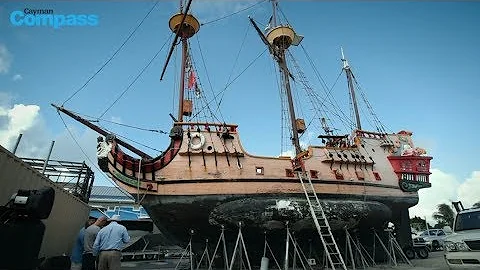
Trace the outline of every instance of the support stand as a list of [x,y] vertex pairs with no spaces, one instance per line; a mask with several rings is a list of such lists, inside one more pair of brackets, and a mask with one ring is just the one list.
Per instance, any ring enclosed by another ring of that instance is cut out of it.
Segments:
[[403,261],[411,266],[413,266],[406,256],[396,240],[394,236],[390,230],[385,230],[388,234],[388,242],[389,248],[386,247],[374,229],[374,244],[375,242],[375,238],[378,239],[378,240],[386,254],[387,254],[389,260],[389,264],[396,266],[398,265],[397,259],[397,255],[400,255],[399,259],[401,258]]
[[374,258],[371,257],[368,253],[364,246],[360,243],[360,241],[356,235],[356,244],[359,249],[360,249],[360,253],[366,258],[368,258],[368,262],[371,262],[371,266],[374,266],[375,268],[376,264]]
[[273,252],[270,247],[270,246],[267,241],[266,231],[265,233],[264,231],[265,237],[265,241],[263,257],[266,257],[267,248],[274,261],[276,265],[279,270],[282,270],[281,267],[278,262]]
[[207,262],[207,266],[208,268],[211,264],[211,261],[208,249],[208,239],[206,239],[206,244],[204,252],[203,252],[199,262],[198,262],[196,270],[200,270],[199,269],[203,261],[203,258],[206,258]]
[[188,254],[189,254],[190,264],[190,270],[193,270],[193,261],[192,244],[192,240],[194,232],[193,228],[191,231],[190,229],[190,239],[188,244],[184,251],[183,250],[182,255],[180,259],[175,267],[175,270],[177,270],[181,263],[184,257]]
[[397,261],[396,254],[400,255],[400,258],[404,260],[403,261],[411,266],[413,266],[409,260],[404,253],[393,234],[392,231],[388,230],[389,244],[389,248],[391,252],[392,256],[394,260],[395,265],[397,265]]
[[[396,262],[392,257],[389,251],[386,247],[381,239],[376,232],[375,228],[374,230],[373,228],[374,237],[374,241],[373,245],[374,249],[373,252],[373,256],[376,256],[375,255],[375,247],[376,239],[378,239],[378,241],[382,247],[389,259],[389,262],[394,262],[395,264],[393,265],[397,266]],[[372,257],[374,258],[376,257]]]
[[297,255],[304,270],[308,269],[307,268],[307,264],[309,269],[312,269],[311,265],[308,263],[308,259],[300,248],[296,240],[290,232],[287,221],[285,225],[287,234],[286,241],[286,246],[285,265],[285,270],[288,270],[289,265],[288,261],[289,257],[289,249],[288,251],[290,241],[292,242],[294,250],[293,253],[293,270],[295,270],[296,263],[297,257]]
[[232,270],[235,260],[237,253],[239,254],[240,262],[240,270],[242,269],[243,261],[243,254],[245,255],[247,263],[248,270],[252,270],[248,256],[248,255],[243,237],[241,229],[243,224],[241,223],[243,222],[239,222],[239,231],[236,242],[232,257],[230,264],[229,270]]
[[223,245],[223,254],[225,270],[226,270],[230,269],[228,260],[228,256],[226,247],[226,243],[224,233],[225,230],[223,225],[221,225],[221,233],[219,237],[216,247],[212,256],[212,260],[211,260],[209,265],[208,270],[212,270],[211,269],[219,247],[221,242]]
[[[350,256],[352,269],[356,270],[356,266],[355,264],[356,260],[361,264],[363,269],[365,269],[370,266],[369,265],[363,254],[361,249],[358,244],[354,240],[350,234],[347,229],[345,229],[346,239],[346,250],[345,255],[346,261],[348,261]],[[352,245],[354,249],[352,251]]]

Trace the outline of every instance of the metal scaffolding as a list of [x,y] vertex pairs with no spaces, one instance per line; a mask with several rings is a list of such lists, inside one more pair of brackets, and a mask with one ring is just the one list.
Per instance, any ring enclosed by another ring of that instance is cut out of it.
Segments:
[[52,181],[77,197],[84,202],[88,204],[94,180],[94,172],[83,162],[77,162],[57,160],[50,160],[46,163],[45,159],[27,158],[22,157],[21,159],[30,166],[42,173]]

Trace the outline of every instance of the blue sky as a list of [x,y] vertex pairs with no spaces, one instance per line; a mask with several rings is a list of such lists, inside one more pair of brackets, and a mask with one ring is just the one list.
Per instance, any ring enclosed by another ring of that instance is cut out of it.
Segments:
[[[333,84],[341,69],[340,50],[342,46],[357,78],[378,116],[389,131],[413,130],[416,145],[425,148],[434,158],[432,180],[434,187],[424,192],[432,207],[438,194],[446,201],[468,196],[473,203],[475,194],[464,194],[462,190],[480,190],[477,155],[479,148],[476,136],[480,131],[475,121],[480,115],[477,109],[480,99],[478,80],[480,73],[480,2],[373,2],[281,1],[280,7],[298,33],[305,36],[302,43],[328,87]],[[85,159],[73,146],[62,122],[50,103],[62,103],[104,64],[154,4],[150,1],[138,2],[66,2],[44,3],[15,1],[0,3],[0,107],[7,112],[16,104],[37,105],[39,110],[27,110],[31,121],[19,128],[3,131],[3,145],[9,148],[14,142],[13,132],[25,132],[22,152],[42,156],[51,139],[58,141],[53,155],[66,159]],[[244,147],[252,154],[276,156],[280,153],[280,108],[273,64],[266,52],[226,90],[221,109],[225,121],[239,124]],[[203,91],[210,92],[207,74],[216,93],[223,89],[229,76],[235,77],[265,48],[247,20],[249,14],[263,27],[270,16],[270,3],[264,2],[244,12],[203,26],[198,34],[190,40]],[[64,106],[87,115],[99,116],[124,89],[153,56],[171,36],[167,21],[177,9],[178,1],[160,1],[148,18],[111,63]],[[171,126],[170,113],[177,114],[172,99],[174,95],[175,53],[164,81],[160,82],[159,78],[167,52],[166,46],[150,67],[116,105],[104,115],[105,119],[168,131]],[[10,12],[27,8],[52,8],[56,14],[94,14],[99,16],[99,26],[54,28],[46,27],[13,27],[9,21]],[[252,5],[256,1],[194,1],[193,10],[202,23],[216,19]],[[164,135],[139,133],[129,129],[114,127],[115,131],[159,149],[164,149],[170,140]],[[66,119],[80,143],[94,154],[95,136],[76,123]],[[342,75],[334,88],[336,99],[348,105],[346,82]],[[313,86],[320,89],[319,84],[308,64],[302,68]],[[300,60],[306,60],[301,48],[292,48],[292,53]],[[6,127],[9,120],[0,110],[0,130]],[[34,142],[43,146],[28,151]],[[240,58],[234,66],[236,56],[241,47]],[[107,182],[97,175],[99,184]],[[205,72],[201,54],[207,66]]]

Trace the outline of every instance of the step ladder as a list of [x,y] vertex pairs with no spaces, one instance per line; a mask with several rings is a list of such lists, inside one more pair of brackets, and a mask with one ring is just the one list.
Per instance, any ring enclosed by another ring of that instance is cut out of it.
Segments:
[[297,174],[303,188],[306,197],[310,212],[323,245],[328,264],[327,265],[332,269],[340,269],[347,270],[345,263],[341,255],[324,212],[316,193],[310,177],[308,172],[301,172],[300,170]]

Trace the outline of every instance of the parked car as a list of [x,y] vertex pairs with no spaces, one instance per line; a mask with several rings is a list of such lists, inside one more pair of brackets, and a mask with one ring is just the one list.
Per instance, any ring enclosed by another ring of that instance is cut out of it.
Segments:
[[435,251],[443,247],[445,239],[447,235],[445,231],[442,229],[429,229],[420,234],[420,237],[424,239],[428,247],[433,251]]
[[463,209],[458,212],[455,218],[454,224],[453,233],[446,238],[444,246],[446,262],[450,269],[480,269],[480,208],[473,209]]
[[419,258],[423,259],[428,258],[428,248],[425,241],[422,237],[418,237],[415,233],[412,233],[412,246],[403,248],[403,250],[408,259],[410,259],[410,260],[415,258],[415,255]]

